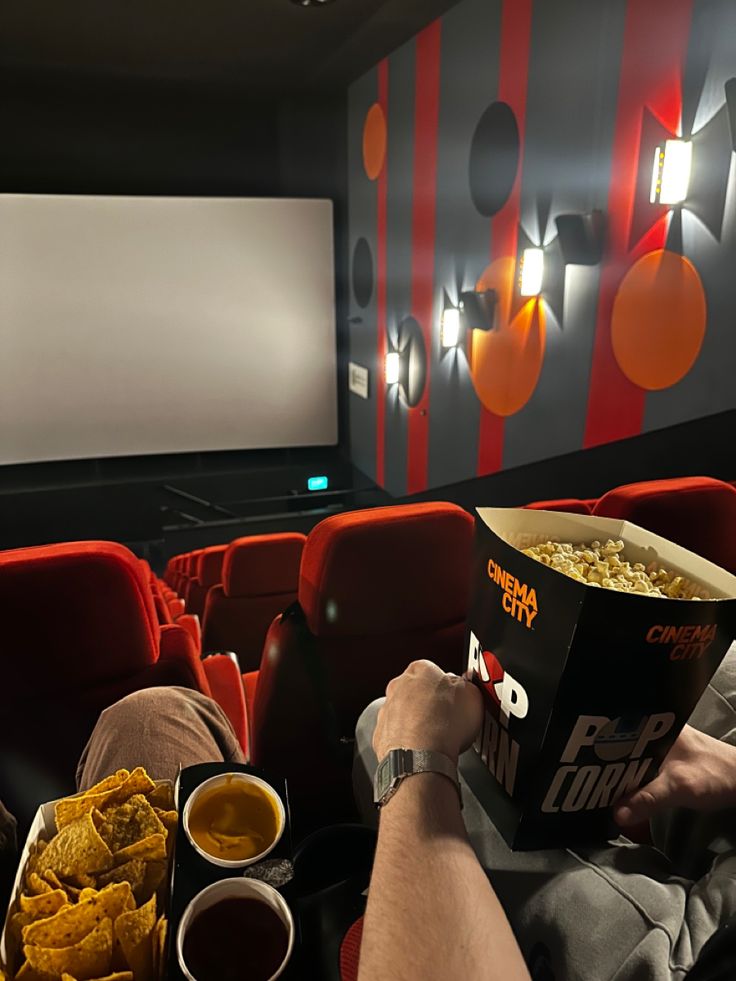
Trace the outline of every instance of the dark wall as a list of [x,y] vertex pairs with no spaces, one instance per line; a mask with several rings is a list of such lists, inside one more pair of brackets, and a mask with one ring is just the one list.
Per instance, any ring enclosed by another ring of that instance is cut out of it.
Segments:
[[220,91],[180,84],[107,78],[85,78],[17,72],[5,74],[0,109],[0,126],[6,135],[0,155],[0,191],[54,193],[233,195],[279,194],[279,140],[277,107]]
[[[391,492],[400,496],[568,455],[582,474],[586,450],[720,413],[735,407],[736,334],[732,328],[736,296],[736,214],[733,161],[723,83],[736,74],[736,5],[729,0],[464,0],[352,85],[348,97],[349,254],[352,266],[349,355],[371,372],[371,398],[348,397],[352,460]],[[648,200],[655,147],[678,136],[693,143],[693,166],[685,205],[669,209]],[[439,346],[442,308],[474,288],[495,288],[498,300],[493,331],[470,331],[464,344],[447,352]],[[383,385],[384,351],[403,350],[406,317],[418,320],[426,349],[427,380],[421,397],[410,405],[405,387]],[[594,208],[604,213],[603,261],[565,265],[555,221],[559,215],[590,213]],[[522,298],[518,286],[519,260],[524,247],[544,248],[545,278],[540,298]]]

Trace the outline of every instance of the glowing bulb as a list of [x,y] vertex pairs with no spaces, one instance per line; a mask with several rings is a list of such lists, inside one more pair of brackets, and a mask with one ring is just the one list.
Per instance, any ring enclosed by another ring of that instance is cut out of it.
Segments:
[[544,268],[544,257],[543,250],[539,248],[525,248],[522,254],[520,273],[520,296],[536,296],[541,292]]
[[655,152],[650,193],[650,203],[658,203],[666,205],[680,204],[687,197],[692,161],[692,143],[679,140],[666,140],[664,146],[657,147]]
[[400,370],[400,356],[398,352],[388,352],[385,358],[385,380],[387,385],[397,384],[399,382]]
[[460,309],[449,307],[443,311],[441,325],[441,344],[443,348],[449,348],[457,346],[460,335]]

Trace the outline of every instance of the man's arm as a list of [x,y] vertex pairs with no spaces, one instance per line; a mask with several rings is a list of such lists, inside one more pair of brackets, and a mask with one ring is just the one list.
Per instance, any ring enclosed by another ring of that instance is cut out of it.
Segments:
[[[407,777],[381,812],[378,843],[369,893],[361,951],[359,981],[451,981],[481,981],[529,979],[527,969],[504,913],[472,849],[464,827],[457,790],[448,778],[430,772]],[[429,662],[414,662],[400,678],[390,682],[373,739],[379,761],[392,748],[428,749],[443,753],[456,762],[460,752],[470,744],[481,722],[480,693],[461,679],[445,673]]]

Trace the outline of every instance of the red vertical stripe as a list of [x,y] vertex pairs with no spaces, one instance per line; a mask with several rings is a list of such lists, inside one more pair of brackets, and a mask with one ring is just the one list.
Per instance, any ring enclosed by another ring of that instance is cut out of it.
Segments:
[[615,295],[626,270],[644,253],[664,246],[667,226],[664,220],[654,221],[651,231],[629,252],[629,242],[639,164],[642,115],[646,105],[673,134],[679,129],[681,109],[681,76],[689,37],[693,0],[670,0],[665,6],[646,0],[629,0],[626,15],[608,207],[608,248],[601,274],[595,339],[584,444],[588,447],[636,435],[641,431],[647,393],[628,380],[617,364],[612,348],[610,326]]
[[424,490],[427,486],[430,371],[432,340],[436,214],[437,143],[438,133],[441,30],[441,20],[436,20],[418,35],[416,45],[415,121],[412,231],[412,311],[421,328],[425,343],[427,372],[424,393],[418,405],[408,410],[407,490],[410,494]]
[[385,402],[386,392],[384,368],[387,345],[387,319],[386,288],[387,276],[386,259],[387,221],[387,178],[388,156],[388,95],[389,73],[388,58],[378,64],[378,101],[383,113],[387,128],[386,155],[377,183],[377,259],[376,263],[377,315],[377,344],[376,401],[377,412],[376,423],[376,483],[380,486],[384,486],[385,476],[385,457],[384,450],[385,428]]
[[[503,207],[491,220],[491,261],[506,256],[516,256],[519,220],[529,57],[531,40],[532,0],[504,0],[501,24],[498,100],[506,103],[513,109],[517,122],[520,140],[519,162],[515,181],[509,198]],[[480,475],[498,471],[502,466],[504,431],[504,418],[481,407],[477,472]]]

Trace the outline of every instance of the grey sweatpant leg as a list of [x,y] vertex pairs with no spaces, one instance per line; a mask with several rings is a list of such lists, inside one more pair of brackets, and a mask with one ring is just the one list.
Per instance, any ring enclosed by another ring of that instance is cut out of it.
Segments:
[[[710,936],[736,912],[736,824],[732,814],[719,816],[720,825],[683,810],[672,812],[653,829],[654,841],[663,848],[677,844],[666,853],[656,847],[633,844],[623,837],[602,847],[512,853],[463,781],[464,817],[470,840],[504,907],[529,965],[545,963],[558,981],[682,981]],[[695,727],[736,745],[736,648],[732,648],[689,720]],[[357,724],[354,784],[357,801],[365,820],[376,823],[370,787],[377,760],[370,744],[380,700],[367,708]],[[718,852],[705,872],[694,879],[682,874],[681,865],[697,849],[701,853],[715,835],[719,839]]]
[[154,780],[176,780],[179,768],[205,762],[246,762],[229,720],[218,704],[199,692],[178,687],[159,687],[140,690],[125,697],[102,712],[80,759],[77,771],[77,787],[83,791],[120,768],[132,769],[142,765]]

